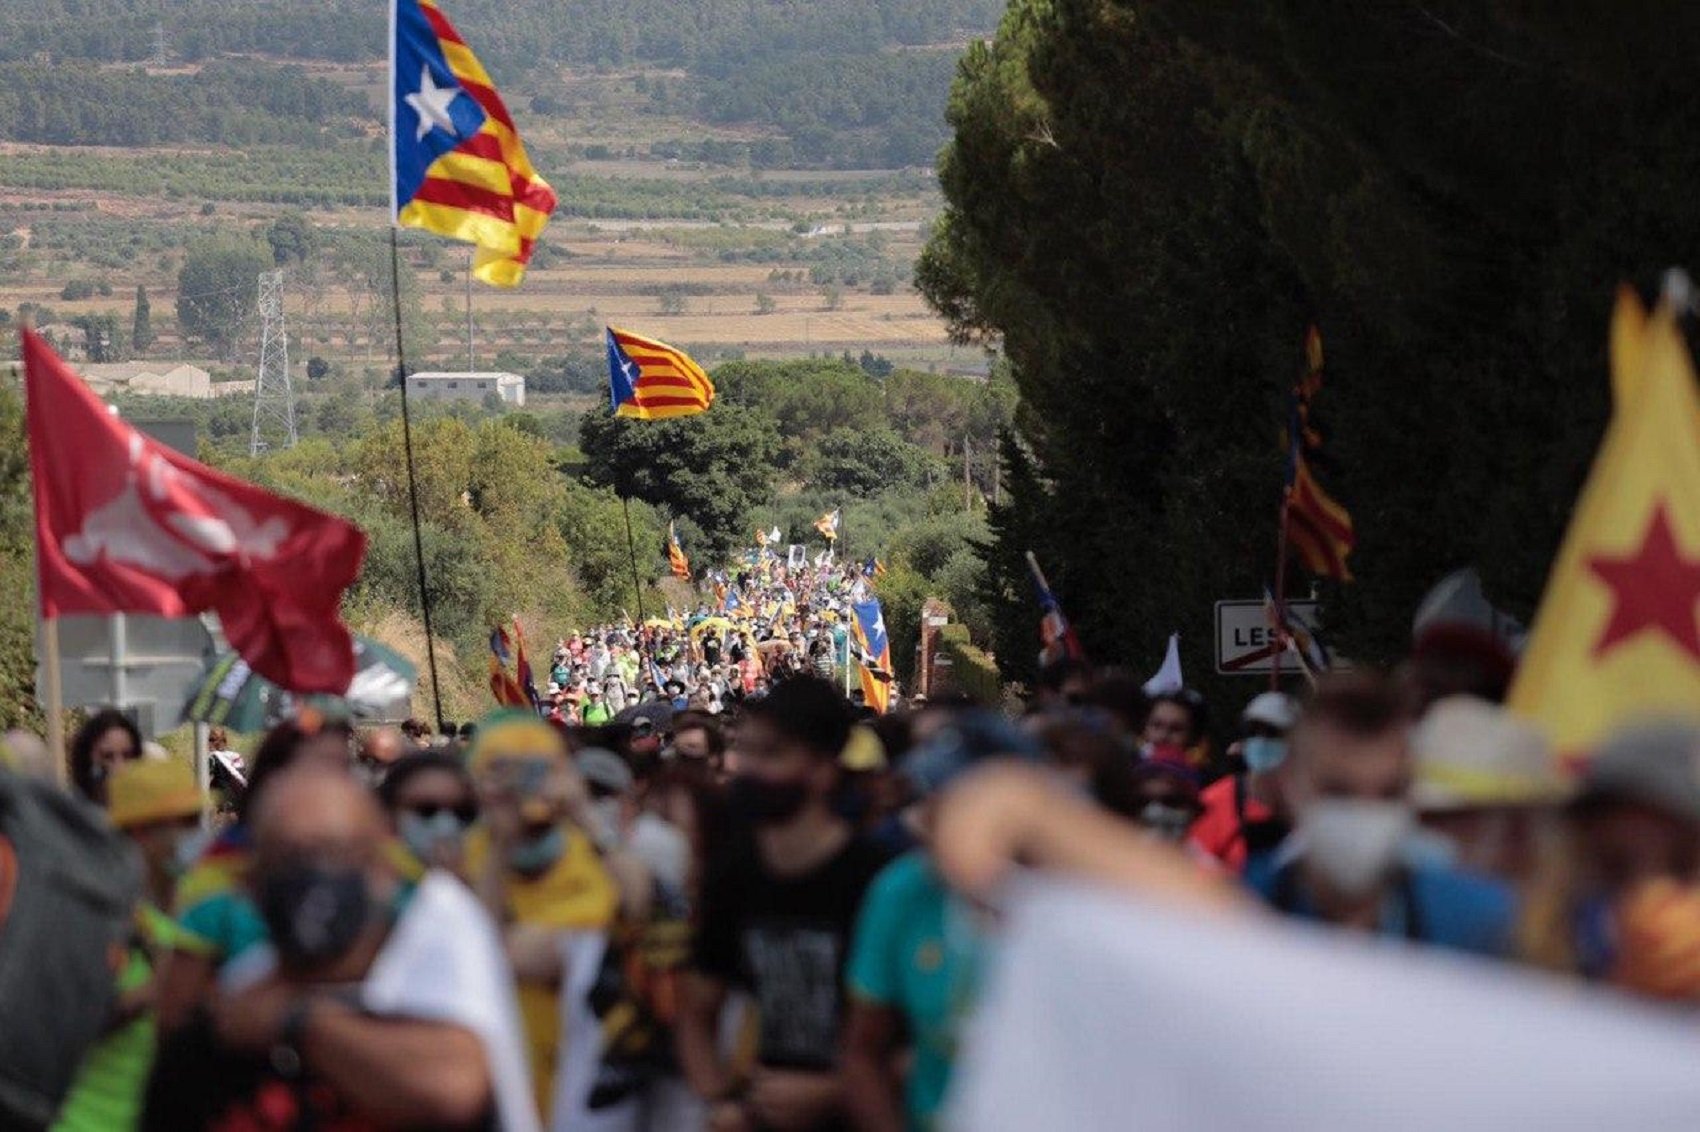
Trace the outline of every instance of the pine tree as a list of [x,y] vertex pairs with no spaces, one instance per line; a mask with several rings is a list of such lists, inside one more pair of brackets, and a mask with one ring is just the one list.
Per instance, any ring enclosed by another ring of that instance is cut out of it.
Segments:
[[151,308],[145,287],[138,285],[136,289],[132,334],[132,342],[133,352],[137,355],[143,354],[156,338],[151,325]]

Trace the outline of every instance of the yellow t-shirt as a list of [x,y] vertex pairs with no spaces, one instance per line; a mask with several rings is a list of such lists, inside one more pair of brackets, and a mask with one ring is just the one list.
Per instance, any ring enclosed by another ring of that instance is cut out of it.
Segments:
[[[607,929],[612,925],[618,908],[618,891],[587,835],[569,826],[563,855],[551,868],[533,878],[510,871],[506,874],[506,913],[511,922],[562,931]],[[561,1050],[559,986],[519,982],[518,1000],[530,1055],[535,1095],[540,1112],[547,1117],[553,1092],[554,1075]],[[490,846],[484,831],[475,830],[466,845],[469,876],[481,875]]]

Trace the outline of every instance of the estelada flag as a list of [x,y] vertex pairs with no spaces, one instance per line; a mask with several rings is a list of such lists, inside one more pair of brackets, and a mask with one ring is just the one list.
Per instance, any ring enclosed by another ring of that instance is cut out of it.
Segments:
[[691,577],[691,571],[689,561],[682,549],[677,536],[674,524],[669,523],[667,549],[670,571],[675,577],[688,581]]
[[715,389],[707,374],[684,352],[664,343],[613,327],[606,327],[606,343],[609,366],[611,406],[616,415],[641,419],[665,419],[696,414],[708,410],[715,397]]
[[865,704],[882,714],[888,710],[893,677],[889,639],[880,602],[871,596],[866,601],[853,604],[852,630],[861,654],[859,673]]
[[390,114],[392,222],[477,245],[473,273],[484,282],[505,287],[517,286],[557,200],[552,188],[533,168],[509,112],[480,62],[433,0],[391,0]]
[[525,707],[531,702],[519,678],[509,673],[508,666],[511,656],[510,637],[505,629],[499,626],[491,631],[489,642],[489,684],[493,697],[499,705],[514,707]]
[[1613,326],[1615,409],[1554,564],[1507,704],[1543,729],[1561,756],[1588,755],[1611,730],[1629,721],[1678,717],[1700,721],[1700,424],[1700,399],[1689,353],[1669,304],[1661,304],[1650,319],[1631,290],[1620,290]]
[[215,610],[226,638],[253,670],[288,691],[344,694],[355,674],[352,640],[339,615],[342,594],[359,574],[366,546],[364,533],[348,522],[219,472],[153,441],[112,413],[39,336],[25,328],[22,337],[38,555],[40,613],[45,620],[72,614],[140,613],[179,618]]

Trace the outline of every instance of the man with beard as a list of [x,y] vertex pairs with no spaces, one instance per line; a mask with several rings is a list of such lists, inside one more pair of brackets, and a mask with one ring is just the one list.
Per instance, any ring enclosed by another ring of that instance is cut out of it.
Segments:
[[[681,1063],[690,1084],[711,1104],[710,1129],[834,1129],[844,1125],[844,1105],[836,1073],[844,1010],[843,978],[850,933],[865,890],[886,859],[881,850],[858,835],[832,806],[840,755],[850,734],[851,716],[835,687],[811,676],[788,680],[746,711],[735,740],[734,806],[751,827],[741,846],[713,867],[703,885],[691,971],[676,1032]],[[746,1081],[735,1078],[720,1055],[717,1038],[720,1011],[732,986],[744,987],[756,1001],[760,1030],[755,1070]]]

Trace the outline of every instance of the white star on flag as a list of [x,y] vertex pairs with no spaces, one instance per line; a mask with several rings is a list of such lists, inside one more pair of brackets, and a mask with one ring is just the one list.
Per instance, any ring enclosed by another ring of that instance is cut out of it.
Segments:
[[452,137],[458,137],[458,132],[448,110],[461,91],[459,87],[438,87],[434,82],[428,65],[422,69],[419,91],[404,97],[407,104],[414,109],[419,119],[416,140],[422,140],[435,128],[439,128]]

